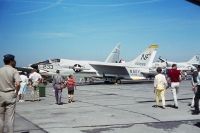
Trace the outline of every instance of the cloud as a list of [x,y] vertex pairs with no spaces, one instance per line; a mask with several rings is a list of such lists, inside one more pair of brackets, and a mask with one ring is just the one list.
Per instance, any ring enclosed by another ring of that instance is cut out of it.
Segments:
[[57,6],[61,4],[63,1],[64,0],[58,0],[54,3],[42,2],[26,1],[20,1],[23,2],[35,3],[46,4],[51,4],[45,7],[32,10],[25,11],[23,12],[15,13],[15,15],[25,15],[35,13],[44,11]]
[[62,32],[43,32],[39,33],[34,33],[35,35],[46,38],[70,38],[76,36],[72,33]]
[[113,4],[71,4],[63,3],[64,6],[75,6],[90,7],[96,7],[94,6],[99,7],[118,7],[123,6],[136,5],[145,4],[157,2],[162,1],[160,0],[142,0],[138,1],[125,3]]
[[65,0],[58,0],[55,2],[38,1],[35,1],[25,0],[23,1],[15,1],[18,2],[26,3],[37,4],[48,4],[48,6],[41,8],[31,10],[15,13],[15,15],[24,15],[40,12],[44,11],[57,6],[60,5],[62,5],[66,7],[66,6],[70,6],[85,7],[118,7],[123,6],[136,5],[145,4],[157,2],[162,1],[160,0],[143,0],[131,2],[126,3],[110,4],[74,4],[63,2]]

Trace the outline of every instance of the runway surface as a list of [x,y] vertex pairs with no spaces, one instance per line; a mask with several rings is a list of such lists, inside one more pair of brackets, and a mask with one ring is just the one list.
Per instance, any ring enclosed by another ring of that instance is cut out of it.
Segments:
[[[191,88],[190,81],[183,81],[181,84],[180,91],[178,95],[179,101],[179,109],[172,108],[173,102],[170,89],[167,90],[166,95],[166,100],[167,108],[165,109],[152,107],[155,103],[154,99],[153,86],[152,82],[112,85],[103,85],[105,84],[92,85],[78,86],[75,92],[75,98],[76,102],[72,103],[67,103],[67,90],[63,90],[63,105],[56,105],[55,102],[54,93],[50,84],[46,88],[46,97],[41,98],[41,101],[35,102],[27,101],[23,103],[17,103],[15,127],[15,133],[21,132],[42,133],[48,132],[53,133],[147,133],[199,133],[200,129],[200,115],[191,115],[191,109],[188,105],[191,101],[193,94]],[[28,96],[25,99],[30,100]]]

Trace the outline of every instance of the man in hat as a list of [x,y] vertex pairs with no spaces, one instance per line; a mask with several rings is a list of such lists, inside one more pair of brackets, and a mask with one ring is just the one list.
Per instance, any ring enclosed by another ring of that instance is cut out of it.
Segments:
[[16,63],[15,58],[15,56],[10,54],[6,54],[8,55],[5,55],[3,60],[5,65],[1,68],[0,69],[0,132],[3,133],[4,129],[4,127],[7,129],[6,133],[13,133],[14,131],[14,117],[15,113],[16,99],[20,86],[20,82],[21,80],[18,72],[15,68]]
[[194,105],[195,109],[193,113],[194,115],[199,114],[199,106],[200,92],[200,65],[198,65],[197,70],[198,70],[197,83],[197,90],[195,92]]

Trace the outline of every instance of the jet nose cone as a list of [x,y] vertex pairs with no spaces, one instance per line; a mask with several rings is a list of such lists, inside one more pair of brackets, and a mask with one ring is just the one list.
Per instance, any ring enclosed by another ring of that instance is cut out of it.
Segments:
[[32,64],[29,66],[35,69],[38,69],[38,63],[34,64]]

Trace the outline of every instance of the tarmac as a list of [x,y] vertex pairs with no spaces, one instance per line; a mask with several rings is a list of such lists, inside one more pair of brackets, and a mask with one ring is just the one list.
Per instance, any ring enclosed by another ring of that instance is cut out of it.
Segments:
[[78,86],[75,92],[75,103],[68,103],[67,96],[67,90],[63,90],[63,105],[59,105],[55,104],[54,93],[50,83],[46,88],[46,97],[42,97],[40,101],[31,102],[28,95],[26,97],[27,102],[17,103],[15,125],[15,133],[27,133],[25,132],[34,133],[148,133],[200,133],[200,115],[192,115],[191,112],[192,108],[188,105],[191,101],[193,94],[191,87],[190,81],[183,81],[181,84],[178,96],[179,107],[177,110],[171,106],[174,104],[170,88],[166,92],[166,102],[167,106],[166,109],[152,107],[155,103],[153,89],[153,82],[144,82],[127,84],[109,85],[102,84],[94,85],[88,85]]

